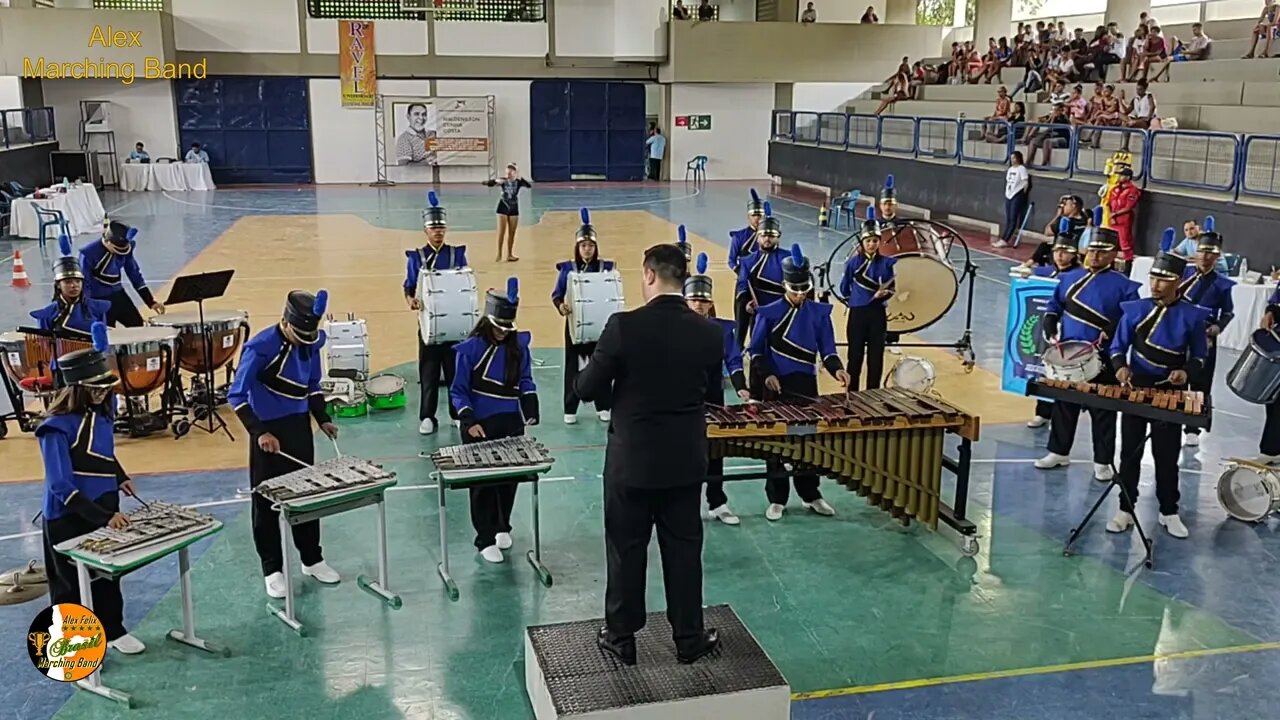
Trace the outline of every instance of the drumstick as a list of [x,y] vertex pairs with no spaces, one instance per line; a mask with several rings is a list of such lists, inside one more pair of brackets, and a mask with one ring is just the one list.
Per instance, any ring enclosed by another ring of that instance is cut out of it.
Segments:
[[312,464],[300,460],[287,453],[282,450],[278,450],[276,454],[284,457],[304,468],[311,468]]
[[336,453],[337,457],[342,457],[343,455],[339,447],[337,442],[336,437],[329,437],[332,443]]
[[149,503],[142,499],[137,493],[132,491],[126,490],[125,493],[142,504],[144,508],[150,509]]

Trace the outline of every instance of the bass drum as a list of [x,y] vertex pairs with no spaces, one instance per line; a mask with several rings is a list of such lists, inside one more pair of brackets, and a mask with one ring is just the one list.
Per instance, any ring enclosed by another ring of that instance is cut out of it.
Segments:
[[905,255],[925,255],[938,260],[949,267],[952,266],[949,255],[956,238],[955,231],[944,225],[922,220],[899,220],[891,225],[886,223],[881,231],[882,245],[886,254],[898,257]]
[[933,254],[915,252],[895,255],[895,290],[887,305],[887,329],[889,333],[904,334],[916,332],[932,325],[942,318],[953,306],[958,296],[959,282],[953,269]]

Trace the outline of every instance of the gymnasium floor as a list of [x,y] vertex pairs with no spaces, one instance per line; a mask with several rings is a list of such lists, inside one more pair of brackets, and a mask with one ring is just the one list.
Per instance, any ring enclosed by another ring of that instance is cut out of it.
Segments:
[[[577,427],[560,423],[560,322],[549,304],[554,262],[570,257],[579,206],[592,207],[604,257],[620,260],[630,301],[639,302],[638,259],[645,246],[674,239],[679,222],[722,269],[726,231],[743,225],[747,184],[713,182],[704,187],[594,185],[538,187],[527,197],[515,264],[493,262],[493,193],[480,187],[444,186],[453,244],[465,243],[482,286],[498,286],[514,271],[522,280],[521,324],[534,332],[543,423],[532,431],[558,458],[542,493],[544,561],[555,575],[554,588],[540,586],[520,556],[529,546],[529,489],[520,490],[514,546],[505,565],[489,566],[474,555],[462,493],[450,505],[450,544],[462,600],[449,602],[434,571],[439,556],[435,492],[418,452],[458,441],[453,428],[429,439],[417,436],[413,316],[402,303],[403,249],[419,245],[423,188],[337,187],[179,194],[106,195],[104,203],[118,219],[140,228],[139,259],[154,289],[183,272],[234,267],[238,273],[221,307],[247,310],[255,329],[274,321],[288,288],[329,288],[332,310],[368,319],[374,365],[410,378],[410,408],[342,424],[342,451],[382,462],[401,474],[388,504],[392,586],[404,599],[403,610],[388,611],[355,586],[355,575],[376,571],[372,512],[365,510],[324,520],[325,557],[345,578],[337,588],[300,583],[299,614],[310,633],[301,639],[269,615],[249,534],[247,503],[234,492],[247,482],[245,434],[234,422],[235,442],[197,432],[181,440],[160,436],[121,443],[121,454],[145,498],[199,504],[227,523],[223,533],[199,545],[193,573],[199,633],[230,646],[233,657],[215,659],[161,640],[181,620],[175,561],[158,563],[125,579],[127,622],[149,652],[109,663],[103,678],[136,697],[133,712],[49,682],[28,666],[22,644],[37,603],[0,608],[0,718],[341,717],[512,720],[531,717],[523,691],[522,627],[596,616],[602,613],[603,571],[600,476],[605,428],[584,407]],[[1219,387],[1215,432],[1183,456],[1183,515],[1193,536],[1178,542],[1155,528],[1149,457],[1144,472],[1142,510],[1157,542],[1157,569],[1142,571],[1137,536],[1108,536],[1100,527],[1113,505],[1084,533],[1077,557],[1063,558],[1061,541],[1101,488],[1090,479],[1085,428],[1071,468],[1041,474],[1029,465],[1042,451],[1046,431],[1026,429],[1030,403],[998,391],[1009,260],[980,251],[974,305],[978,371],[965,376],[953,355],[931,350],[943,396],[983,417],[983,441],[976,446],[970,512],[982,535],[980,555],[964,559],[947,539],[914,527],[906,531],[838,486],[823,485],[837,518],[807,517],[794,501],[782,523],[767,523],[758,481],[730,484],[731,505],[744,517],[742,526],[707,525],[705,602],[732,604],[792,684],[795,718],[1224,718],[1266,713],[1280,700],[1279,523],[1249,527],[1226,519],[1213,493],[1221,458],[1255,453],[1262,414]],[[0,444],[0,569],[41,554],[30,521],[40,506],[39,461],[33,441],[13,431]],[[0,326],[11,328],[49,297],[51,256],[22,243],[33,289],[0,288]],[[821,261],[846,233],[815,227],[816,210],[798,201],[774,198],[786,236]],[[963,328],[963,300],[924,339],[952,342]],[[651,568],[651,607],[663,607],[656,552]],[[720,307],[728,307],[730,274],[716,270]],[[1218,362],[1222,374],[1235,359],[1229,351]]]

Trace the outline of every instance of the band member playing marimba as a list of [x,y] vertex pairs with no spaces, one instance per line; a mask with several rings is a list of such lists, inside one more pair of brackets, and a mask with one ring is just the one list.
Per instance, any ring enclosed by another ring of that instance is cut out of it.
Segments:
[[111,305],[108,301],[89,298],[83,294],[84,273],[76,257],[72,256],[72,247],[69,238],[62,236],[59,240],[61,255],[53,265],[54,287],[53,302],[29,313],[37,322],[39,329],[56,332],[60,339],[89,340],[91,327],[96,322],[106,324]]
[[[1186,389],[1189,379],[1201,370],[1207,355],[1206,324],[1209,312],[1189,302],[1181,296],[1178,285],[1186,269],[1186,259],[1162,251],[1154,260],[1150,273],[1151,297],[1123,302],[1123,314],[1110,345],[1110,358],[1118,382],[1124,387]],[[1126,412],[1121,417],[1121,449],[1120,480],[1126,492],[1121,494],[1119,511],[1106,525],[1108,532],[1124,532],[1133,525],[1133,503],[1138,497],[1141,462],[1146,440],[1150,436],[1159,511],[1159,522],[1173,538],[1187,538],[1188,531],[1178,514],[1179,490],[1179,426],[1175,423],[1154,421]]]
[[[508,279],[505,294],[491,290],[486,294],[485,312],[468,339],[456,344],[457,368],[450,389],[450,400],[460,419],[463,444],[524,435],[525,425],[536,425],[540,418],[537,393],[533,379],[529,332],[516,332],[516,319],[519,302],[517,278]],[[516,496],[518,483],[487,483],[470,489],[470,514],[476,534],[475,546],[485,560],[494,563],[504,562],[503,550],[512,547],[510,519]]]
[[764,216],[757,234],[757,249],[740,261],[735,289],[735,306],[741,306],[744,312],[741,318],[737,318],[737,343],[744,348],[749,329],[755,324],[755,316],[759,308],[783,298],[783,275],[782,264],[785,253],[778,246],[782,233],[780,223],[772,214],[770,203],[764,202],[763,206]]
[[[71,559],[52,549],[58,544],[105,527],[121,530],[129,522],[119,511],[121,491],[133,495],[133,483],[120,465],[114,450],[114,411],[110,398],[117,379],[108,365],[107,330],[101,322],[91,325],[92,348],[65,353],[58,360],[61,389],[35,433],[41,451],[45,473],[42,511],[44,555],[51,603],[82,603],[76,565]],[[124,630],[123,603],[119,579],[98,578],[91,582],[93,609],[103,625],[108,646],[125,654],[143,653],[146,645]]]
[[840,286],[840,294],[845,297],[849,309],[846,326],[846,335],[848,343],[848,368],[851,390],[857,390],[865,357],[867,369],[866,388],[879,388],[881,384],[887,329],[887,301],[894,291],[894,258],[881,255],[879,251],[881,241],[874,208],[869,207],[856,250],[846,262]]
[[[1089,244],[1084,267],[1062,274],[1054,294],[1048,301],[1042,323],[1045,342],[1079,341],[1102,347],[1111,340],[1122,313],[1121,302],[1138,299],[1137,284],[1112,268],[1119,248],[1117,234],[1111,228],[1097,227]],[[1058,400],[1052,404],[1047,455],[1035,461],[1035,468],[1046,469],[1067,466],[1082,406]],[[1094,476],[1100,482],[1110,481],[1114,476],[1116,412],[1089,407],[1092,429]],[[1092,381],[1104,384],[1115,384],[1109,365],[1103,363],[1103,373]]]
[[[1031,276],[1046,278],[1059,278],[1063,275],[1080,267],[1075,227],[1068,217],[1062,217],[1059,221],[1051,248],[1051,253],[1047,263],[1037,265],[1029,268]],[[1039,428],[1049,423],[1053,403],[1045,400],[1037,400],[1033,417],[1026,425],[1031,428]]]
[[[1235,316],[1232,292],[1236,282],[1217,272],[1217,263],[1221,255],[1223,238],[1214,230],[1212,218],[1206,218],[1206,227],[1197,238],[1197,249],[1194,265],[1187,267],[1179,289],[1185,298],[1208,312],[1206,332],[1208,345],[1208,354],[1202,367],[1190,377],[1190,386],[1192,390],[1203,392],[1207,403],[1211,397],[1217,354],[1217,338]],[[1184,430],[1184,446],[1198,446],[1200,429],[1187,426]]]
[[109,302],[108,324],[112,326],[139,327],[144,324],[143,318],[133,301],[128,295],[123,284],[123,278],[127,277],[144,304],[158,314],[164,314],[164,305],[156,299],[148,288],[135,256],[137,230],[119,222],[109,221],[104,229],[101,241],[91,243],[82,248],[79,255],[82,271],[87,277],[87,295],[91,298]]
[[[818,395],[817,369],[820,363],[843,387],[849,387],[850,380],[836,352],[830,305],[812,300],[813,286],[810,264],[796,244],[782,263],[785,297],[757,309],[748,347],[751,364],[751,396],[797,404],[811,403]],[[782,518],[789,493],[790,484],[781,461],[767,461],[766,493],[770,503],[765,517],[773,522]],[[795,488],[805,508],[823,516],[832,516],[836,512],[823,498],[819,489],[819,477],[811,472],[798,471],[793,474]]]
[[[757,250],[757,236],[760,225],[764,217],[764,205],[756,191],[753,187],[750,191],[751,197],[747,209],[748,223],[746,227],[729,232],[728,266],[736,275],[739,271],[741,262]],[[748,296],[735,298],[733,320],[736,327],[742,327],[746,322],[746,311],[745,306]],[[743,348],[740,336],[737,340],[738,351]]]
[[[406,277],[403,287],[407,304],[412,311],[423,311],[423,306],[416,294],[421,270],[447,270],[467,267],[466,246],[452,246],[445,243],[447,228],[446,211],[439,203],[435,192],[428,192],[429,207],[423,212],[424,230],[428,244],[413,250],[407,250]],[[437,411],[442,377],[446,387],[452,384],[455,366],[454,351],[455,343],[435,343],[427,345],[419,334],[418,341],[418,364],[420,391],[419,434],[430,435],[438,430]],[[450,418],[457,421],[453,407],[446,402]]]
[[[335,439],[339,431],[327,413],[321,387],[321,353],[326,337],[318,327],[327,307],[327,292],[323,289],[314,294],[296,290],[288,293],[281,321],[255,335],[245,345],[228,394],[228,402],[250,435],[249,452],[250,485],[255,488],[264,481],[302,469],[300,463],[314,463],[312,417],[327,436]],[[254,543],[260,559],[267,594],[273,598],[284,598],[286,593],[278,513],[271,501],[255,492],[252,497],[251,517]],[[300,557],[303,574],[327,584],[339,583],[341,577],[322,558],[319,520],[292,525],[292,538]]]
[[[736,345],[735,324],[732,320],[716,318],[712,279],[707,273],[708,259],[706,253],[700,253],[696,262],[696,273],[684,281],[684,295],[689,306],[701,316],[714,320],[723,331],[724,341],[724,366],[737,396],[744,401],[751,399],[746,384],[741,351]],[[723,480],[709,480],[706,485],[706,500],[710,516],[728,525],[739,525],[740,519],[729,508]],[[716,405],[724,405],[724,395],[723,382],[707,387],[706,403]],[[723,459],[708,458],[708,477],[723,477]]]
[[[574,388],[575,379],[594,351],[596,342],[574,344],[571,339],[569,323],[573,308],[566,301],[570,273],[597,273],[611,271],[616,267],[613,261],[600,259],[598,253],[598,237],[595,228],[589,221],[588,210],[582,209],[582,223],[576,234],[573,260],[557,263],[556,268],[559,274],[552,295],[552,301],[560,315],[566,318],[564,334],[565,353],[564,366],[564,423],[576,424],[580,400]],[[605,393],[595,401],[598,420],[608,422],[610,418],[610,393]]]
[[[1273,464],[1280,461],[1280,399],[1265,405],[1265,420],[1260,441],[1260,455],[1256,460],[1263,464]],[[1265,311],[1260,322],[1261,329],[1277,332],[1277,321],[1280,321],[1280,285],[1270,294]]]

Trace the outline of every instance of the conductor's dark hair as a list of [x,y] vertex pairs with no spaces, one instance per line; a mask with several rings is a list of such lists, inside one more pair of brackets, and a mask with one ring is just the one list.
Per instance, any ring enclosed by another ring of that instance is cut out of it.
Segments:
[[674,244],[660,244],[649,248],[645,253],[643,265],[645,269],[653,271],[663,285],[681,287],[684,281],[688,276],[688,262],[682,249]]

